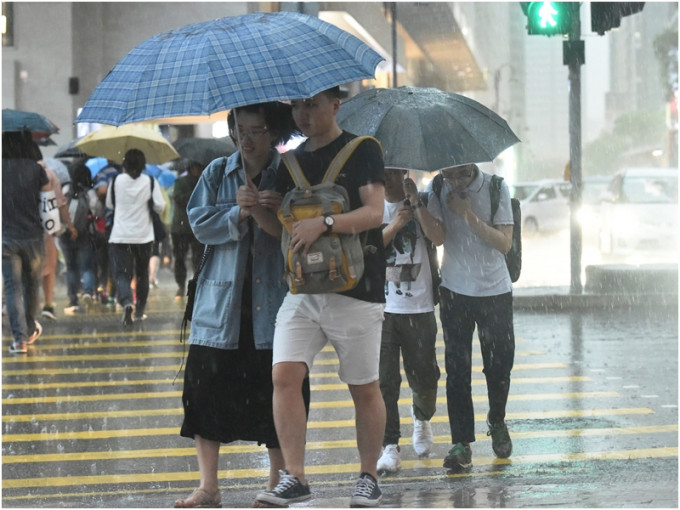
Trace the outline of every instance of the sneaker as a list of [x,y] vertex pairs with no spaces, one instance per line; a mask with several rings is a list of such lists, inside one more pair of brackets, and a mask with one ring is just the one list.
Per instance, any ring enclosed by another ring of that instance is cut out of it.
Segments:
[[449,450],[448,455],[444,458],[443,467],[450,469],[467,469],[472,466],[471,455],[471,447],[460,442],[455,444],[453,448]]
[[279,470],[280,480],[276,487],[270,491],[264,491],[257,495],[256,500],[260,502],[285,507],[292,503],[306,500],[311,498],[311,493],[308,485],[303,483],[296,477],[292,475],[285,470]]
[[350,500],[350,508],[365,507],[378,507],[382,498],[382,494],[378,486],[377,480],[371,475],[364,472],[360,476],[355,483],[354,491]]
[[56,320],[57,318],[55,314],[54,306],[45,304],[47,305],[44,305],[41,313],[42,317],[44,317],[50,320]]
[[377,472],[396,472],[401,468],[400,449],[398,445],[394,444],[389,444],[384,447],[382,454],[377,463]]
[[83,305],[86,309],[91,307],[93,303],[93,299],[91,294],[87,293],[83,293],[81,296],[81,300]]
[[73,316],[79,313],[81,308],[77,305],[71,305],[71,306],[64,308],[64,314],[68,316]]
[[135,315],[134,320],[135,322],[139,321],[143,321],[147,319],[148,318],[147,314],[143,314],[141,315]]
[[421,457],[426,456],[430,453],[433,443],[433,435],[431,425],[428,420],[418,420],[412,411],[413,422],[412,445],[417,455]]
[[133,306],[131,305],[126,305],[124,310],[123,319],[123,325],[125,326],[129,326],[133,324],[132,314],[133,312]]
[[149,281],[149,287],[155,289],[159,287],[158,281],[154,279]]
[[43,328],[39,322],[35,321],[34,320],[35,325],[35,329],[32,335],[28,337],[27,342],[29,345],[34,343],[41,335],[43,331]]
[[10,345],[9,350],[9,352],[14,354],[27,353],[27,346],[26,342],[14,342]]
[[181,301],[184,297],[186,293],[185,289],[180,287],[177,291],[175,295],[175,301]]
[[492,448],[495,454],[499,458],[509,458],[512,452],[512,443],[505,421],[495,425],[490,423],[487,415],[487,425],[489,429],[486,436],[491,436],[492,442]]

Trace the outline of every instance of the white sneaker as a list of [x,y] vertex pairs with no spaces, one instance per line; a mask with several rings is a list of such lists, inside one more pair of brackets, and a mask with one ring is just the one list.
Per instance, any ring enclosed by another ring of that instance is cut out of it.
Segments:
[[426,420],[417,420],[412,412],[413,420],[413,426],[412,445],[417,455],[421,457],[426,456],[430,453],[433,443],[433,435],[430,422]]
[[68,316],[73,316],[79,313],[81,308],[77,305],[73,305],[68,307],[64,308],[64,314]]
[[391,444],[384,447],[382,454],[377,463],[377,472],[397,472],[401,467],[400,450],[399,445]]

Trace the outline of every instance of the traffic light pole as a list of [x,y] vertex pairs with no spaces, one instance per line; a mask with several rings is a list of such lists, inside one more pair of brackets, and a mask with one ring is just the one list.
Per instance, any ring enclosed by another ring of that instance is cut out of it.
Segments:
[[574,1],[572,8],[571,26],[568,41],[564,42],[563,49],[564,53],[563,59],[569,70],[569,119],[571,202],[570,227],[571,294],[581,294],[583,289],[581,279],[582,239],[582,231],[577,215],[581,205],[582,185],[582,156],[581,103],[581,65],[585,63],[584,42],[580,40],[581,32],[579,8],[580,4]]

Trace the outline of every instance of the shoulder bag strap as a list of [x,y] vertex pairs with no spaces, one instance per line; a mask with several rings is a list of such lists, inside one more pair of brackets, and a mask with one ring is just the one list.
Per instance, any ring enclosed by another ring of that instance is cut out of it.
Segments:
[[500,201],[501,183],[503,180],[503,178],[497,175],[491,175],[490,190],[491,212],[491,221],[492,223],[496,213],[499,206]]

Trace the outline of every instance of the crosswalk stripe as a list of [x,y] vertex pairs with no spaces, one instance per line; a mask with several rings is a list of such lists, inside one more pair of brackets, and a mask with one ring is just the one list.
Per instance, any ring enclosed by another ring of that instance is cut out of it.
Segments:
[[[161,448],[153,449],[94,451],[50,454],[6,455],[2,457],[2,464],[59,462],[101,460],[111,460],[192,456],[197,453],[194,447],[185,448]],[[641,426],[614,428],[513,431],[512,436],[514,440],[546,438],[634,435],[669,433],[678,431],[678,425],[662,425],[658,426]],[[356,440],[317,441],[310,441],[306,443],[306,450],[324,450],[346,448],[356,448]],[[252,444],[244,445],[222,445],[220,449],[220,455],[228,455],[248,453],[266,453],[265,447]],[[451,436],[443,435],[433,437],[434,444],[448,444]],[[476,434],[476,441],[482,442],[491,440],[485,433]],[[400,442],[401,446],[411,444],[410,437],[403,437]]]
[[[44,396],[3,398],[1,402],[3,406],[31,404],[35,405],[55,403],[93,402],[119,400],[147,400],[156,399],[181,398],[182,394],[181,389],[171,391],[138,392],[118,393],[108,393],[89,395],[62,395]],[[553,400],[589,398],[611,398],[619,396],[618,392],[610,391],[596,392],[551,393],[511,394],[509,400],[516,401]],[[311,402],[310,408],[341,408],[354,407],[354,401],[350,400],[338,400]],[[485,402],[488,397],[484,395],[474,395],[473,402]],[[401,398],[400,402],[407,402]]]
[[[17,383],[11,384],[5,383],[1,386],[3,390],[39,390],[63,388],[88,388],[96,384],[97,387],[108,387],[129,386],[152,385],[156,386],[177,383],[174,379],[169,378],[159,379],[119,380],[91,381],[70,381],[46,383],[47,382],[31,383]],[[513,387],[519,384],[545,384],[565,382],[583,382],[590,381],[591,377],[579,376],[567,376],[563,377],[539,377],[513,378],[512,383]],[[324,391],[347,390],[347,384],[339,383],[341,384],[312,384],[310,387],[311,391]],[[480,378],[471,380],[472,386],[485,386],[487,380]],[[405,379],[400,386],[403,388],[409,388],[408,383]],[[439,386],[445,386],[445,380],[440,379]],[[403,369],[400,375],[405,375]]]
[[[114,429],[74,432],[76,431],[50,433],[46,432],[23,434],[15,434],[7,433],[3,434],[3,442],[51,441],[56,439],[65,440],[91,440],[107,438],[136,437],[170,435],[177,435],[179,431],[179,426],[162,428]],[[538,411],[536,412],[506,413],[506,420],[514,420],[568,418],[577,418],[628,415],[653,414],[653,410],[646,408],[628,408],[612,409]],[[349,428],[355,428],[355,419],[336,420],[308,421],[307,429]],[[64,419],[81,420],[85,418],[93,419],[98,418],[116,418],[120,412],[104,412],[102,413],[77,413],[71,418],[67,414]],[[430,421],[434,423],[448,423],[448,416],[435,415]],[[165,415],[183,415],[183,409],[173,409],[158,414]],[[486,422],[486,413],[474,415],[477,422]],[[412,418],[403,416],[399,418],[401,424],[412,424]],[[128,417],[141,416],[141,411],[129,411],[124,413]],[[48,416],[61,416],[56,414]]]
[[[3,491],[7,489],[23,488],[59,487],[93,485],[108,485],[134,483],[160,483],[198,480],[199,472],[166,472],[138,473],[121,475],[117,474],[9,479],[3,476]],[[659,448],[544,454],[518,455],[508,459],[498,459],[491,457],[474,457],[474,466],[509,465],[587,461],[620,460],[678,457],[678,447],[660,447]],[[359,464],[312,465],[306,466],[306,474],[311,475],[331,475],[343,473],[355,473],[359,471]],[[268,476],[269,468],[218,470],[218,478],[233,480],[256,477],[261,478]],[[441,469],[441,459],[422,459],[402,462],[402,469],[425,468]]]

